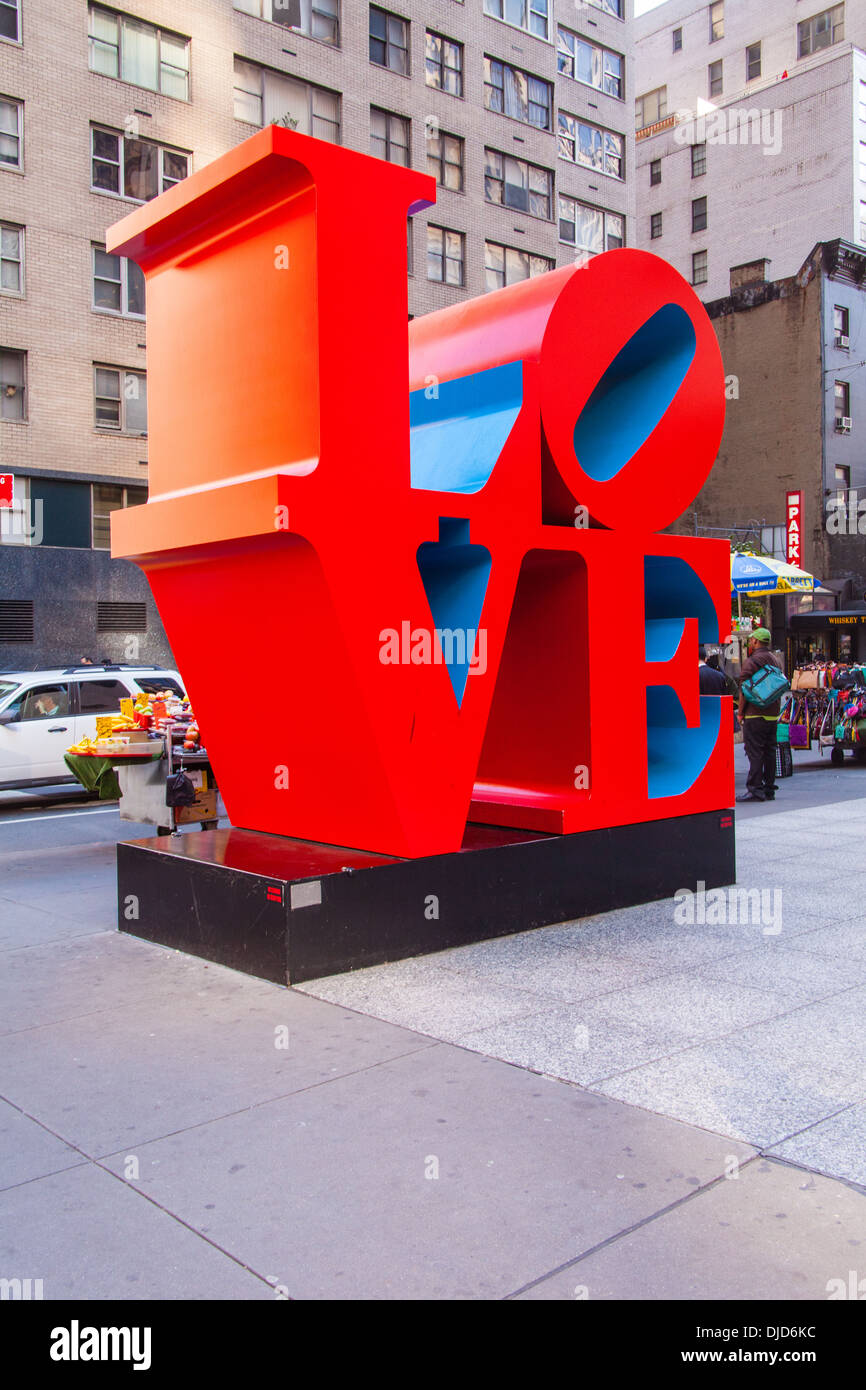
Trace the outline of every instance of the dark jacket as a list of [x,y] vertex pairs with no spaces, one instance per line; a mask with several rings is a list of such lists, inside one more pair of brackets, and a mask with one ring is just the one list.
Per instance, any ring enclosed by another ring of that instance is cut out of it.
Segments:
[[728,683],[723,673],[719,670],[705,664],[699,666],[699,690],[701,695],[729,695]]
[[[781,663],[775,655],[767,647],[758,647],[752,655],[746,659],[742,667],[740,675],[740,686],[765,665],[771,663],[781,670]],[[781,707],[781,700],[777,700],[773,704],[763,708],[759,708],[746,701],[743,714],[744,718],[756,716],[762,716],[768,718],[778,718]]]

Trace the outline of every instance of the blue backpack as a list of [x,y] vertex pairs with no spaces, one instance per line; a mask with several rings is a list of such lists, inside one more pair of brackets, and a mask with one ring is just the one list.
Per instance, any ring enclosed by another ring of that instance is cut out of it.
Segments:
[[758,709],[764,709],[778,702],[784,694],[791,689],[789,682],[782,671],[772,662],[768,661],[752,676],[742,683],[741,689],[746,701]]

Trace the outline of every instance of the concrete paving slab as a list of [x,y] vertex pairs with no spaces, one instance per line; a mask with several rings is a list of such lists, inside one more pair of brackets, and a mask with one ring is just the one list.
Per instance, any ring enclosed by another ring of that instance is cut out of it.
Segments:
[[611,1023],[619,1025],[629,1022],[645,1030],[666,1030],[687,1044],[704,1038],[720,1036],[788,1012],[791,1004],[785,997],[766,990],[756,990],[740,984],[707,978],[688,972],[676,972],[653,981],[642,983],[593,1001],[584,1001],[583,1008],[587,1021],[594,1030],[603,1030]]
[[676,904],[672,898],[641,908],[633,908],[585,919],[567,928],[544,928],[544,932],[560,932],[563,939],[572,942],[586,958],[629,959],[640,965],[656,964],[665,970],[691,969],[704,962],[736,953],[759,944],[764,935],[762,924],[740,923],[679,925],[675,919]]
[[432,955],[329,977],[316,981],[314,989],[305,984],[297,988],[302,992],[444,1041],[458,1040],[470,1029],[488,1026],[537,1011],[546,1003],[537,994],[522,990],[518,973],[511,988],[459,973],[442,964],[442,952]]
[[42,1279],[44,1299],[132,1300],[273,1299],[275,1294],[264,1278],[244,1268],[205,1239],[191,1231],[108,1172],[89,1163],[0,1193],[0,1249],[5,1277]]
[[230,970],[220,970],[197,958],[112,931],[6,952],[0,977],[0,1035],[53,1024],[65,1020],[143,1003],[148,997],[158,1001],[170,996],[182,1001],[191,996],[227,999],[234,992],[245,992],[247,977]]
[[[768,850],[763,863],[756,861],[738,867],[738,882],[754,882],[768,887],[777,886],[816,888],[840,883],[839,866],[834,857],[815,854],[814,841],[805,839],[795,857],[783,859],[775,856]],[[858,896],[861,903],[866,892],[866,873],[856,872],[845,875],[845,883],[854,897]]]
[[[522,1300],[747,1300],[827,1300],[830,1280],[847,1280],[851,1267],[863,1268],[863,1248],[866,1243],[866,1196],[838,1184],[778,1163],[759,1160],[731,1170],[732,1176],[517,1296]],[[715,1349],[724,1344],[708,1339],[706,1345]],[[761,1326],[758,1312],[751,1321]]]
[[738,887],[780,890],[783,930],[787,934],[798,934],[803,931],[813,930],[829,921],[839,922],[862,919],[864,901],[866,897],[866,880],[854,883],[848,876],[837,873],[833,879],[811,882],[800,873],[794,880],[784,872],[789,865],[785,862],[777,862],[771,866],[755,864],[745,866],[738,872]]
[[0,1191],[85,1162],[79,1153],[19,1110],[5,1101],[0,1099]]
[[62,890],[50,891],[35,889],[27,898],[27,904],[55,916],[68,918],[80,924],[85,922],[92,931],[117,930],[117,892],[115,884],[94,886],[92,882],[90,887],[78,887],[68,883]]
[[211,967],[219,977],[214,988],[189,993],[182,1002],[171,995],[5,1036],[0,1054],[0,1093],[91,1155],[113,1151],[123,1144],[139,1143],[358,1070],[407,1051],[431,1045],[430,1041],[353,1012],[331,1009],[313,1000],[219,967]]
[[35,907],[28,907],[5,898],[0,898],[0,952],[4,953],[25,947],[89,936],[94,929],[87,921],[49,913]]
[[[839,1113],[774,1147],[773,1152],[780,1157],[823,1173],[830,1173],[866,1188],[866,1104],[860,1103]],[[866,1278],[866,1253],[860,1261],[864,1264],[863,1277]],[[866,1232],[862,1240],[866,1246]]]
[[755,989],[771,991],[776,997],[784,997],[793,1006],[844,992],[856,984],[866,982],[866,956],[863,960],[823,959],[821,939],[827,928],[797,936],[796,942],[782,944],[784,937],[767,937],[760,947],[713,961],[694,972],[701,979],[725,980]]
[[[723,1173],[731,1155],[748,1158],[747,1148],[442,1044],[273,1103],[136,1148],[142,1190],[244,1261],[278,1276],[294,1298],[496,1298],[701,1187]],[[123,1155],[105,1161],[120,1172]]]
[[562,1002],[592,998],[658,975],[660,967],[655,961],[638,964],[630,960],[606,959],[596,954],[589,956],[582,951],[579,931],[566,934],[543,929],[458,948],[441,953],[435,958],[443,966],[481,985],[492,987],[515,987]]
[[678,1053],[684,1045],[681,1037],[672,1030],[646,1029],[628,1021],[608,1021],[598,1027],[582,1002],[565,1006],[549,1006],[531,1016],[505,1022],[481,1031],[467,1031],[458,1040],[462,1046],[547,1076],[563,1079],[585,1086],[601,1079]]
[[865,1038],[852,1033],[850,1022],[862,1009],[862,988],[854,988],[845,996],[849,1003],[843,1011],[836,996],[793,1010],[782,1018],[755,1025],[735,1037],[708,1042],[661,1062],[654,1062],[598,1084],[594,1089],[625,1101],[767,1148],[835,1113],[866,1094]]
[[866,916],[861,915],[857,920],[841,923],[829,923],[819,931],[800,935],[791,944],[791,949],[811,955],[816,955],[827,961],[834,961],[843,965],[850,963],[852,971],[852,979],[858,978],[862,966],[866,959]]

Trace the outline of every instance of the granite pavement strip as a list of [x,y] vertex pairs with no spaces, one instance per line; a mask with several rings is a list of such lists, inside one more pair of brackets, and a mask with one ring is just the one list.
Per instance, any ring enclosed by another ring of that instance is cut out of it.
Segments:
[[825,1298],[829,1279],[866,1276],[866,926],[866,868],[860,869],[866,798],[738,824],[740,882],[767,892],[765,919],[743,925],[677,926],[670,901],[310,983],[292,992],[114,932],[113,844],[0,856],[0,1276],[43,1278],[46,1298],[309,1299]]

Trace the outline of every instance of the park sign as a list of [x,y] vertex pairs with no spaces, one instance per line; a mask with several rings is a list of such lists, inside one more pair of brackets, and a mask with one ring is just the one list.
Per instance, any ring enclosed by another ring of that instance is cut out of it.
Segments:
[[800,567],[802,563],[801,536],[802,528],[802,493],[798,491],[789,491],[786,495],[786,558],[788,563]]

